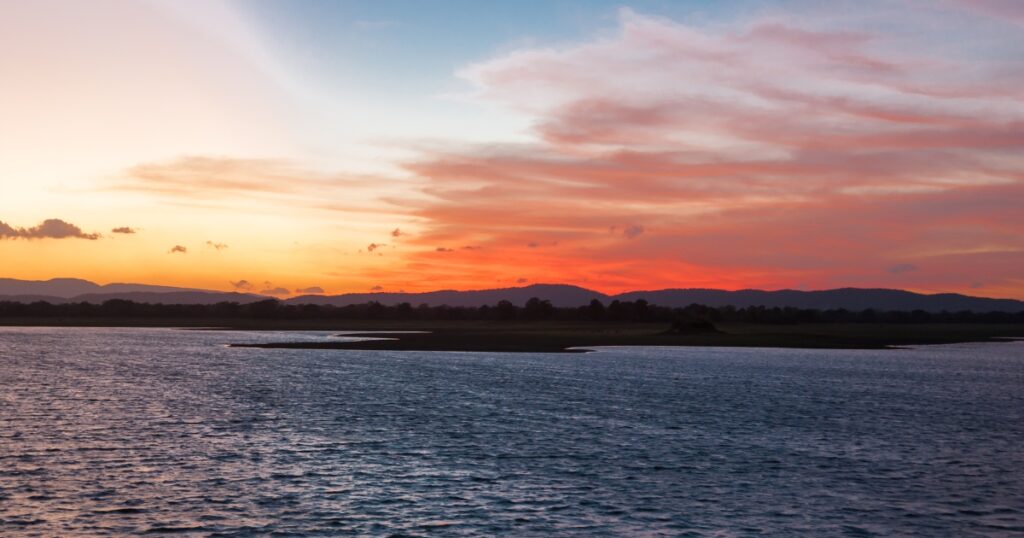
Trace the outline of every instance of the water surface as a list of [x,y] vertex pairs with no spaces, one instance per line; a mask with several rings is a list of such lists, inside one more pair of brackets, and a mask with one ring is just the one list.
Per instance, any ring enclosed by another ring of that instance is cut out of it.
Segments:
[[671,348],[620,348],[585,354],[519,354],[257,349],[226,348],[224,343],[317,339],[328,333],[248,333],[159,329],[0,328],[0,535],[128,535],[179,532],[200,535],[464,535],[883,536],[1006,536],[1024,533],[1024,343],[953,345],[893,351]]

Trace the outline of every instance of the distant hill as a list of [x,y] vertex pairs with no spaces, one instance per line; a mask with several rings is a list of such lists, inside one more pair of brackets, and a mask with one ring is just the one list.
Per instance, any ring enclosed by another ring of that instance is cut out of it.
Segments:
[[609,300],[607,295],[580,287],[568,285],[537,284],[524,287],[465,291],[447,290],[419,293],[368,293],[356,294],[300,296],[285,301],[294,304],[315,304],[341,306],[376,301],[386,305],[392,305],[407,302],[415,305],[426,304],[432,306],[472,306],[493,305],[502,300],[507,300],[518,305],[522,305],[531,298],[536,297],[550,301],[555,307],[571,307],[587,304],[594,298],[604,301]]
[[788,290],[769,291],[759,290],[744,290],[730,291],[707,289],[674,289],[630,292],[616,295],[615,299],[632,301],[640,299],[663,306],[681,307],[696,303],[717,307],[726,306],[745,307],[754,306],[777,307],[791,307],[807,309],[845,309],[858,312],[866,309],[907,311],[920,310],[932,312],[948,311],[952,312],[965,310],[978,312],[999,311],[1015,312],[1024,310],[1024,301],[975,297],[956,294],[922,294],[901,290],[883,289],[842,288],[830,290],[810,291]]
[[[693,304],[702,304],[714,307],[735,306],[793,307],[807,309],[843,309],[859,311],[871,308],[878,310],[962,311],[987,312],[992,311],[1015,312],[1024,311],[1024,301],[966,296],[958,294],[922,294],[900,290],[847,288],[816,291],[782,290],[772,291],[756,290],[672,289],[630,292],[610,295],[572,285],[538,284],[522,287],[468,291],[444,290],[420,293],[368,293],[333,295],[309,295],[296,297],[283,301],[289,304],[311,304],[344,306],[375,301],[389,306],[402,303],[474,307],[495,304],[504,299],[521,306],[534,297],[549,301],[556,307],[584,306],[595,298],[606,304],[614,300],[629,301],[643,299],[653,304],[670,307],[683,307]],[[260,295],[134,284],[116,284],[100,285],[80,279],[56,279],[45,281],[30,281],[0,278],[0,300],[24,302],[45,301],[53,303],[68,302],[100,303],[114,298],[144,303],[183,304],[211,304],[221,302],[252,303],[270,298]]]
[[194,289],[152,285],[116,283],[101,285],[86,280],[70,278],[58,278],[42,281],[21,280],[8,278],[0,278],[0,296],[26,296],[31,295],[57,297],[67,299],[85,294],[99,293],[168,292],[193,291],[205,291]]
[[108,300],[116,299],[132,301],[137,303],[168,304],[214,304],[222,302],[250,303],[270,299],[260,295],[229,292],[201,291],[183,291],[181,292],[137,292],[84,294],[68,299],[67,302],[77,302],[102,303]]
[[732,291],[705,289],[675,289],[629,292],[616,295],[608,295],[576,286],[540,284],[523,287],[486,290],[462,291],[449,290],[421,293],[386,293],[348,294],[329,296],[303,296],[290,299],[286,302],[296,304],[326,304],[340,306],[376,301],[388,306],[405,302],[415,305],[481,306],[494,304],[503,299],[521,306],[532,297],[548,300],[556,307],[583,306],[595,298],[606,304],[612,300],[629,301],[644,299],[653,304],[671,307],[684,307],[694,303],[717,307],[730,305],[738,307],[754,306],[860,310],[871,308],[879,310],[923,310],[932,312],[969,310],[978,312],[997,311],[1015,312],[1024,310],[1024,301],[974,297],[955,294],[926,295],[901,290],[848,288],[816,291],[781,290],[777,291],[747,290]]
[[54,304],[70,302],[81,302],[100,303],[112,299],[121,299],[144,303],[183,304],[212,304],[220,302],[233,302],[246,303],[269,299],[263,295],[235,293],[155,285],[123,283],[115,283],[100,285],[87,280],[68,278],[60,278],[43,281],[34,281],[5,278],[0,278],[0,300],[28,303],[42,301]]
[[61,304],[67,302],[67,299],[60,297],[41,295],[0,295],[0,301],[27,303],[40,302],[47,302],[53,304]]

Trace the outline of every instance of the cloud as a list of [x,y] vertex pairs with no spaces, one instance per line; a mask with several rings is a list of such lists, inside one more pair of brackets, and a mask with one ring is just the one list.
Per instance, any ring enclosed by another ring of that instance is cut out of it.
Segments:
[[527,283],[529,280],[525,278],[518,278],[516,281],[517,284],[520,284]]
[[[403,168],[409,178],[385,206],[409,219],[382,222],[416,222],[414,236],[393,230],[404,246],[401,262],[365,268],[365,280],[418,290],[440,281],[450,287],[484,287],[514,264],[518,272],[610,290],[653,286],[768,287],[859,285],[914,285],[926,289],[963,289],[981,280],[991,292],[1024,296],[1020,270],[1024,249],[1021,203],[1024,198],[1024,72],[1020,68],[1019,3],[1008,0],[954,0],[950,2],[860,2],[837,18],[831,8],[792,9],[783,3],[747,18],[696,24],[622,10],[610,31],[569,43],[515,45],[458,71],[473,87],[472,99],[512,111],[532,126],[526,141],[423,145]],[[376,179],[327,173],[289,161],[194,156],[136,166],[126,172],[119,187],[183,203],[250,203],[258,199],[282,208],[305,204],[322,210],[382,212]],[[2,224],[0,236],[13,237],[19,230]]]
[[246,280],[242,279],[237,281],[231,281],[230,283],[235,290],[242,291],[249,291],[253,289],[253,284]]
[[231,197],[258,194],[281,194],[292,193],[305,187],[324,188],[334,179],[330,176],[308,170],[290,161],[274,159],[253,159],[201,156],[187,156],[168,161],[139,164],[126,170],[121,187],[130,189],[188,198]]
[[[840,30],[833,19],[809,12],[714,25],[694,25],[622,10],[615,33],[559,46],[523,46],[466,67],[459,74],[476,87],[474,97],[530,117],[535,138],[525,143],[434,146],[404,167],[422,186],[422,197],[404,202],[422,225],[408,243],[423,247],[407,254],[405,266],[372,273],[397,285],[416,287],[425,274],[452,286],[482,287],[511,262],[523,271],[611,291],[648,286],[754,287],[906,286],[908,269],[878,270],[913,265],[914,285],[925,290],[961,290],[982,277],[993,289],[1024,297],[1024,287],[1012,264],[1024,255],[1024,211],[1024,72],[1014,62],[1021,45],[1007,33],[985,35],[986,43],[1003,54],[974,54],[967,48],[936,47],[928,27],[941,27],[945,42],[971,42],[988,28],[966,23],[957,8],[915,5],[891,8],[895,25],[881,32],[870,21],[870,9],[850,10]],[[480,245],[482,250],[453,250],[437,244]]]
[[952,0],[957,4],[968,10],[975,12],[977,14],[986,16],[1013,24],[1024,26],[1024,6],[1017,0]]
[[170,249],[168,253],[173,254],[177,253],[186,254],[188,251],[186,247],[181,245],[176,245]]
[[631,225],[624,228],[623,233],[624,236],[630,239],[637,237],[645,232],[645,228],[640,225]]
[[136,229],[129,227],[125,226],[123,227],[117,227],[112,229],[111,232],[117,234],[133,234],[138,233]]
[[372,253],[376,250],[386,246],[386,244],[382,244],[372,243],[367,246],[367,251]]
[[391,236],[396,238],[401,236],[402,235],[403,235],[402,231],[398,228],[396,228],[391,232]]
[[276,296],[276,297],[292,295],[291,294],[290,290],[280,287],[275,287],[262,290],[259,293],[263,295]]
[[311,286],[313,287],[301,288],[297,289],[295,293],[304,294],[324,294],[324,289],[318,286]]
[[0,221],[0,239],[53,239],[76,238],[90,240],[97,240],[102,236],[97,233],[86,233],[77,226],[60,219],[47,219],[38,225],[28,228],[16,228]]
[[379,292],[384,290],[384,287],[379,285],[376,285],[371,288],[372,293],[373,292]]
[[897,264],[889,267],[888,271],[893,274],[902,274],[917,271],[918,267],[913,264]]
[[210,241],[206,241],[206,245],[218,251],[220,251],[228,248],[228,245],[222,243],[218,243]]
[[[402,180],[380,176],[365,176],[324,172],[290,160],[191,155],[165,161],[140,163],[127,169],[111,182],[110,189],[143,193],[176,204],[212,207],[266,205],[276,208],[297,206],[326,211],[347,213],[400,214],[400,208],[380,198],[381,192],[390,189],[401,190],[404,184]],[[329,203],[324,201],[361,199],[366,202]]]

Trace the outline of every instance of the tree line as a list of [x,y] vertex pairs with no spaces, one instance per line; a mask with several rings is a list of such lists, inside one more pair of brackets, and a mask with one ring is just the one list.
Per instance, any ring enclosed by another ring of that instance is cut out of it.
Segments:
[[480,307],[413,305],[409,303],[386,305],[376,302],[343,306],[307,304],[287,304],[273,299],[251,303],[225,302],[207,305],[193,304],[154,304],[115,299],[98,304],[74,303],[53,304],[46,302],[27,303],[0,301],[0,318],[134,318],[157,319],[247,319],[270,320],[408,320],[431,321],[463,320],[498,321],[561,321],[673,323],[703,321],[712,323],[735,322],[762,324],[833,323],[1024,323],[1024,312],[928,312],[923,310],[899,311],[829,309],[825,310],[755,306],[749,307],[713,307],[696,304],[681,308],[653,305],[642,299],[634,301],[613,301],[607,305],[596,299],[581,307],[556,307],[546,300],[532,298],[522,307],[507,301]]

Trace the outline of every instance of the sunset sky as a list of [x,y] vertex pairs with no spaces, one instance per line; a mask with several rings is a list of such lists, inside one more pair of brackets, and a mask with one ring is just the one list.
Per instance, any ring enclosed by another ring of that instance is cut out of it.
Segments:
[[62,277],[286,294],[508,287],[538,282],[575,284],[607,292],[675,287],[823,289],[850,286],[1024,298],[1024,3],[1015,0],[763,1],[444,1],[0,1],[0,277],[39,279]]

